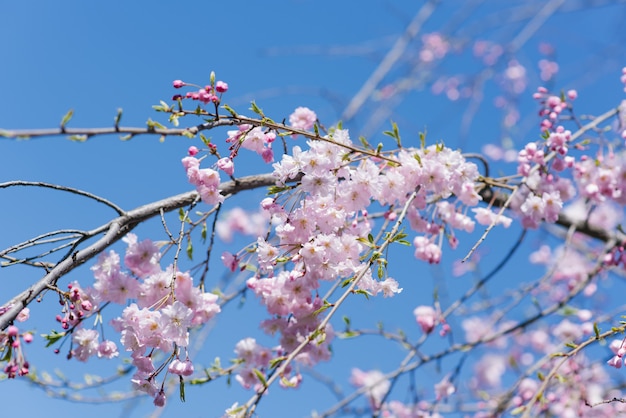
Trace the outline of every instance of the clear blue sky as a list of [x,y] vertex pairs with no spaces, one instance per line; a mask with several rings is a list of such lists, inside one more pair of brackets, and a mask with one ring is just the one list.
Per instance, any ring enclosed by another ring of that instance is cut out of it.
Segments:
[[[148,117],[165,122],[150,106],[172,96],[171,81],[177,79],[204,84],[212,71],[231,86],[225,101],[244,114],[252,98],[273,118],[279,121],[299,105],[313,108],[326,126],[334,123],[419,9],[414,1],[342,1],[316,0],[215,2],[61,2],[0,0],[0,129],[56,127],[67,110],[74,109],[73,127],[111,126],[117,108],[124,108],[123,125],[143,126]],[[80,188],[105,197],[128,209],[190,189],[179,160],[193,142],[185,138],[169,138],[161,144],[156,137],[143,136],[124,143],[113,137],[96,138],[80,145],[58,137],[26,141],[3,140],[0,144],[0,180],[38,180]],[[537,136],[531,92],[541,83],[537,66],[540,42],[550,42],[556,49],[556,60],[561,67],[554,86],[565,89],[578,87],[583,112],[599,114],[625,98],[618,79],[624,56],[626,7],[620,1],[617,5],[590,10],[558,13],[533,32],[514,55],[527,69],[528,87],[521,103],[522,121],[507,134],[517,146]],[[384,121],[395,119],[407,141],[427,127],[430,139],[477,153],[485,143],[501,141],[500,114],[493,106],[498,78],[486,81],[484,98],[469,130],[459,128],[469,102],[452,102],[419,89],[410,92]],[[49,230],[65,227],[91,228],[106,221],[110,213],[92,204],[51,191],[0,190],[0,248]],[[352,301],[346,308],[356,326],[373,328],[380,318],[393,330],[400,327],[414,337],[420,335],[411,313],[415,306],[432,302],[433,281],[446,279],[452,295],[459,293],[448,265],[464,251],[446,254],[446,267],[432,269],[412,259],[410,248],[398,255],[399,264],[412,263],[410,268],[397,267],[395,275],[406,291],[394,300]],[[509,11],[492,20],[500,2],[450,2],[435,12],[422,31],[448,30],[451,17],[460,19],[454,42],[459,48],[474,38],[506,43],[515,38],[529,21],[521,11],[544,2],[510,1],[512,9],[519,7],[519,21]],[[43,392],[20,382],[1,382],[0,395],[4,415],[20,414],[55,417],[72,413],[87,414],[93,418],[119,416],[145,417],[155,409],[148,397],[132,403],[74,404],[48,398]],[[347,390],[352,357],[361,360],[357,367],[392,370],[404,354],[394,344],[367,337],[334,345],[337,361],[320,367]],[[210,334],[198,360],[207,365],[217,355],[227,362],[235,342],[255,332],[261,312],[251,299],[242,309],[231,305]],[[161,416],[216,417],[236,400],[245,401],[249,396],[234,383],[229,390],[223,381],[188,390],[185,405],[173,396]],[[313,409],[333,404],[332,393],[306,376],[303,390],[287,392],[275,387],[259,411],[262,417],[306,416]],[[28,352],[39,369],[61,368],[73,376],[103,372],[102,360],[83,364],[66,361],[41,348],[41,340],[36,340]],[[424,75],[430,80],[440,75],[478,74],[480,68],[467,52],[461,52]],[[355,120],[346,123],[354,138],[365,132],[377,144],[383,127],[367,125],[385,103],[369,101]],[[1,269],[0,274],[0,300],[7,300],[17,289],[38,279],[31,270]],[[487,243],[485,271],[497,263],[518,232],[495,232]],[[413,41],[382,85],[411,74],[419,45]],[[48,316],[31,324],[40,333],[54,327],[55,300],[51,299],[32,309],[33,317]],[[441,377],[430,369],[422,375],[428,389]],[[72,280],[89,278],[87,268],[72,273]],[[267,166],[250,164],[249,173],[262,172]],[[157,223],[137,231],[147,238]],[[212,135],[217,143],[226,136],[220,131]],[[481,4],[464,16],[468,4]],[[513,275],[519,263],[503,273]],[[461,248],[474,242],[468,236]],[[221,277],[216,263],[215,281]]]

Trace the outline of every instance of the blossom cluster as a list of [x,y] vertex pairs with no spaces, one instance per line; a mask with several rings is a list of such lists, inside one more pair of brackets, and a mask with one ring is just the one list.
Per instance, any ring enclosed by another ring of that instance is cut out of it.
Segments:
[[[275,355],[292,352],[312,335],[317,336],[300,351],[295,361],[311,366],[330,357],[329,344],[334,333],[328,324],[320,331],[321,316],[317,314],[325,304],[319,293],[325,282],[335,283],[342,280],[356,280],[359,291],[372,295],[381,294],[388,298],[402,291],[397,281],[380,271],[376,275],[368,266],[366,260],[371,247],[368,237],[372,232],[375,220],[368,214],[372,207],[382,207],[386,221],[393,223],[406,205],[406,216],[412,229],[418,233],[414,240],[416,258],[432,263],[440,262],[443,237],[453,247],[457,246],[456,230],[471,232],[476,222],[464,209],[475,207],[481,200],[475,183],[479,175],[476,165],[465,160],[460,153],[439,145],[417,148],[403,148],[394,153],[386,154],[387,159],[357,158],[351,163],[348,148],[353,146],[347,130],[336,129],[324,140],[308,140],[306,150],[296,145],[290,154],[285,154],[280,162],[273,164],[278,186],[284,187],[298,177],[298,186],[273,198],[266,198],[261,205],[271,226],[270,236],[257,238],[256,249],[257,273],[247,281],[248,288],[254,292],[272,317],[261,324],[266,333],[279,336],[279,345],[273,349]],[[240,342],[235,350],[243,365],[236,379],[246,388],[257,387],[260,383],[254,370],[267,370],[268,349],[262,348],[251,338]],[[474,213],[481,224],[497,221],[508,226],[510,219],[484,208]],[[222,257],[231,269],[241,260],[237,256]],[[260,360],[249,354],[256,350],[264,354]],[[450,328],[441,320],[443,325],[442,336]]]
[[[188,92],[184,95],[178,94],[173,96],[173,100],[192,99],[190,100],[199,101],[205,104],[211,103],[218,104],[220,103],[222,94],[228,90],[228,84],[222,81],[219,81],[203,87],[196,86],[199,90],[192,92]],[[179,89],[186,86],[194,86],[193,84],[188,84],[181,80],[174,80],[172,84],[174,88]],[[211,78],[215,78],[213,74]]]
[[[221,311],[215,294],[204,292],[194,285],[191,276],[187,273],[174,270],[172,266],[162,269],[160,265],[161,254],[158,246],[150,240],[139,241],[134,234],[128,234],[124,239],[127,245],[123,263],[127,270],[123,270],[120,255],[113,250],[101,254],[92,269],[95,279],[93,287],[83,288],[76,282],[70,284],[64,296],[65,300],[62,314],[56,318],[72,336],[72,347],[69,356],[85,362],[92,357],[113,358],[120,355],[115,341],[104,339],[98,330],[85,327],[84,320],[101,311],[106,305],[115,304],[124,306],[121,316],[114,318],[111,322],[112,328],[120,334],[120,342],[131,358],[137,370],[132,379],[135,389],[154,397],[156,406],[163,406],[165,402],[163,387],[157,384],[156,377],[165,366],[170,373],[186,377],[193,373],[193,366],[186,352],[186,348],[189,344],[189,332],[191,328],[204,324]],[[159,351],[167,355],[162,366],[155,366],[154,362],[159,358]]]
[[[30,370],[30,365],[26,358],[23,347],[23,343],[31,343],[33,339],[33,334],[29,331],[20,332],[19,326],[14,325],[10,325],[5,332],[0,332],[0,355],[2,359],[7,361],[3,371],[7,378],[12,379],[18,376],[24,376],[29,374]],[[16,319],[17,322],[24,322],[29,319],[30,313],[29,308],[25,308],[21,310]]]

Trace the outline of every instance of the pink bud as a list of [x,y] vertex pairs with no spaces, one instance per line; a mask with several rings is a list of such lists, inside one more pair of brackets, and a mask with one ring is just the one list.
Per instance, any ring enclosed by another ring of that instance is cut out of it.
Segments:
[[186,85],[182,80],[174,80],[173,83],[173,87],[178,89]]
[[19,334],[19,330],[17,326],[12,325],[7,328],[7,334],[11,337],[15,337]]
[[199,149],[198,148],[194,146],[190,146],[188,150],[188,155],[190,156],[194,156],[198,154],[199,153]]

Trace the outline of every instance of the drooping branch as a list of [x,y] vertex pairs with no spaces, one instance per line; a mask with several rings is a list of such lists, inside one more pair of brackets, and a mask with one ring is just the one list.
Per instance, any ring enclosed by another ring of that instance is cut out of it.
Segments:
[[[37,282],[1,306],[4,312],[0,316],[0,330],[3,330],[12,323],[20,311],[39,296],[43,291],[56,284],[59,279],[80,265],[90,260],[123,237],[139,224],[164,212],[170,212],[186,206],[195,204],[200,199],[197,191],[191,191],[158,201],[150,203],[129,211],[118,217],[86,233],[88,238],[104,234],[101,238],[84,248],[74,252],[59,262],[51,269]],[[226,196],[237,194],[242,191],[275,185],[276,178],[271,174],[260,174],[241,178],[220,184],[221,193]]]

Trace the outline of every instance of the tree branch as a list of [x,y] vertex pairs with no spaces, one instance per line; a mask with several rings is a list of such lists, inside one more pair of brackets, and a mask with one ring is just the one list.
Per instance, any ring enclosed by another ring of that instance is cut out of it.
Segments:
[[[156,216],[160,216],[161,212],[170,212],[198,202],[200,198],[196,191],[191,191],[138,207],[86,233],[89,238],[104,233],[102,237],[92,244],[66,257],[58,263],[37,282],[4,304],[2,310],[4,311],[0,316],[0,330],[6,329],[14,320],[20,311],[36,298],[51,285],[55,285],[60,278],[82,264],[95,257],[107,248],[122,238],[141,222]],[[220,184],[221,193],[226,196],[235,194],[241,191],[270,186],[276,183],[276,178],[271,174],[260,174],[241,178]]]

